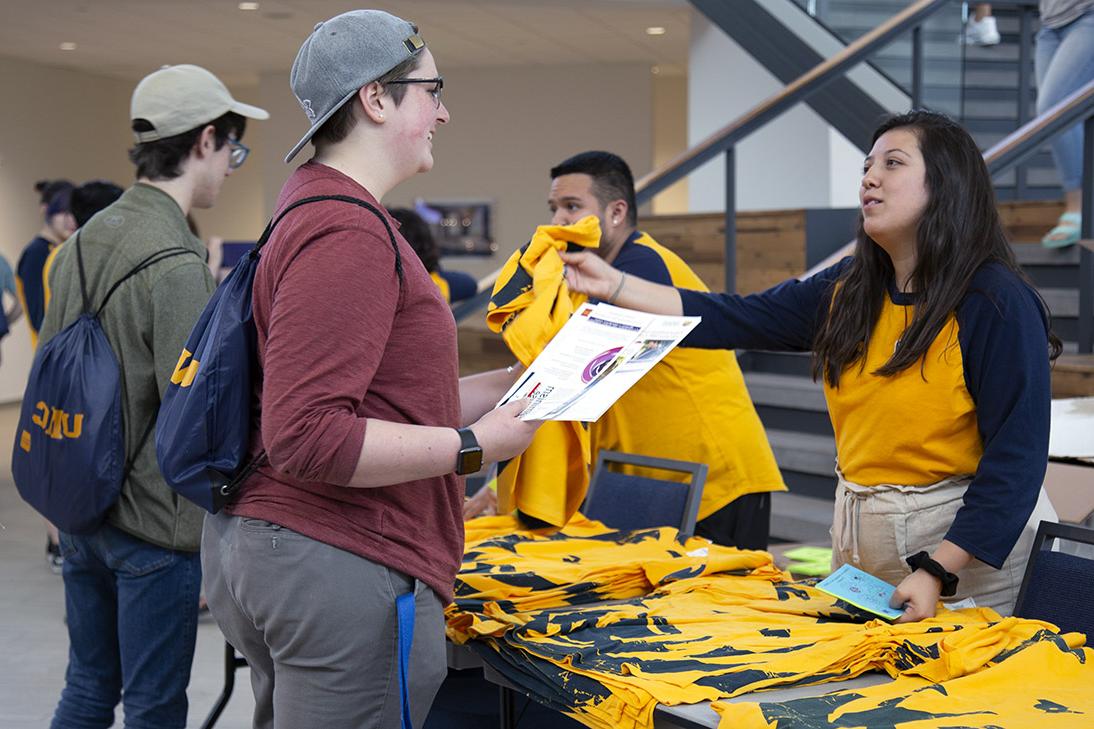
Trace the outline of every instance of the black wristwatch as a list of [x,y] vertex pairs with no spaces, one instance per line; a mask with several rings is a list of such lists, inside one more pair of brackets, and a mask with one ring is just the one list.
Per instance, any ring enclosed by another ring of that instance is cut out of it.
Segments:
[[945,598],[955,595],[959,578],[954,574],[947,571],[944,566],[935,560],[925,551],[921,551],[905,559],[907,563],[913,570],[921,569],[939,579],[942,586],[940,595]]
[[483,460],[483,451],[473,432],[470,428],[462,428],[457,430],[461,440],[460,450],[458,451],[455,472],[459,475],[465,475],[477,472],[481,469]]

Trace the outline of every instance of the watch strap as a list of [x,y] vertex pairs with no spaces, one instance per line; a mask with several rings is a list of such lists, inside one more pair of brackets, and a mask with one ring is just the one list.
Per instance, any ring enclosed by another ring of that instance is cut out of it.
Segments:
[[476,437],[470,427],[458,428],[457,432],[460,437],[460,450],[462,451],[468,449],[480,447]]
[[955,595],[959,580],[958,576],[946,570],[944,566],[935,560],[925,551],[921,551],[906,558],[907,565],[913,570],[921,569],[939,579],[942,587],[940,595],[945,598]]

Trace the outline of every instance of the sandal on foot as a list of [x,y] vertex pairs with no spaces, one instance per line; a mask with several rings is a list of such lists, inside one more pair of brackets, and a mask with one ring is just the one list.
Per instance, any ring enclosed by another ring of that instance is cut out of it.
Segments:
[[1061,215],[1056,226],[1043,237],[1041,242],[1043,246],[1051,248],[1064,248],[1078,243],[1080,236],[1080,227],[1081,217],[1080,213],[1068,212]]

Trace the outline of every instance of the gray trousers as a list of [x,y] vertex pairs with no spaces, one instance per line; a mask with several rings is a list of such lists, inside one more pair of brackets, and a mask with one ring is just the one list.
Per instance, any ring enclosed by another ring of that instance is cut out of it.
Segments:
[[253,723],[254,729],[397,729],[401,726],[395,596],[415,592],[415,622],[408,681],[411,714],[414,726],[421,726],[446,672],[443,605],[430,587],[402,573],[268,522],[219,514],[206,516],[202,545],[205,595],[212,613],[228,641],[248,660],[256,705]]

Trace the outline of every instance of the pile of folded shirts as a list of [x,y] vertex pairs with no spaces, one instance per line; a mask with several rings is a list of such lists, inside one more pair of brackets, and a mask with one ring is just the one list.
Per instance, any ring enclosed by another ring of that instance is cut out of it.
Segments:
[[722,716],[718,729],[818,729],[841,727],[913,727],[917,729],[997,729],[1001,727],[1036,727],[1040,729],[1079,729],[1094,726],[1094,649],[1082,647],[1083,635],[1040,631],[1015,649],[1001,651],[985,662],[980,654],[984,644],[976,633],[966,632],[957,639],[944,641],[939,657],[903,672],[892,683],[776,703],[712,703],[712,708]]
[[1001,617],[989,608],[942,611],[934,618],[916,623],[890,625],[814,588],[812,580],[796,582],[775,567],[768,553],[719,547],[698,537],[680,543],[674,528],[617,532],[585,519],[554,533],[519,531],[513,522],[498,521],[472,529],[456,590],[456,601],[447,609],[448,635],[456,643],[470,642],[483,659],[520,689],[549,706],[594,727],[650,727],[657,703],[672,705],[730,698],[747,692],[839,681],[880,669],[894,676],[917,675],[924,681],[945,681],[981,670],[1027,644],[1045,642],[1057,632],[1049,623]]
[[[524,614],[542,609],[618,600],[650,594],[654,587],[677,580],[718,573],[735,573],[768,582],[789,577],[775,567],[767,552],[740,550],[718,546],[695,536],[681,543],[676,529],[667,527],[626,532],[609,529],[598,523],[583,519],[554,533],[515,531],[490,537],[480,525],[467,531],[477,539],[468,538],[463,563],[455,584],[455,601],[447,609],[449,638],[458,643],[483,635],[500,635]],[[502,529],[507,518],[493,517],[492,527]]]

